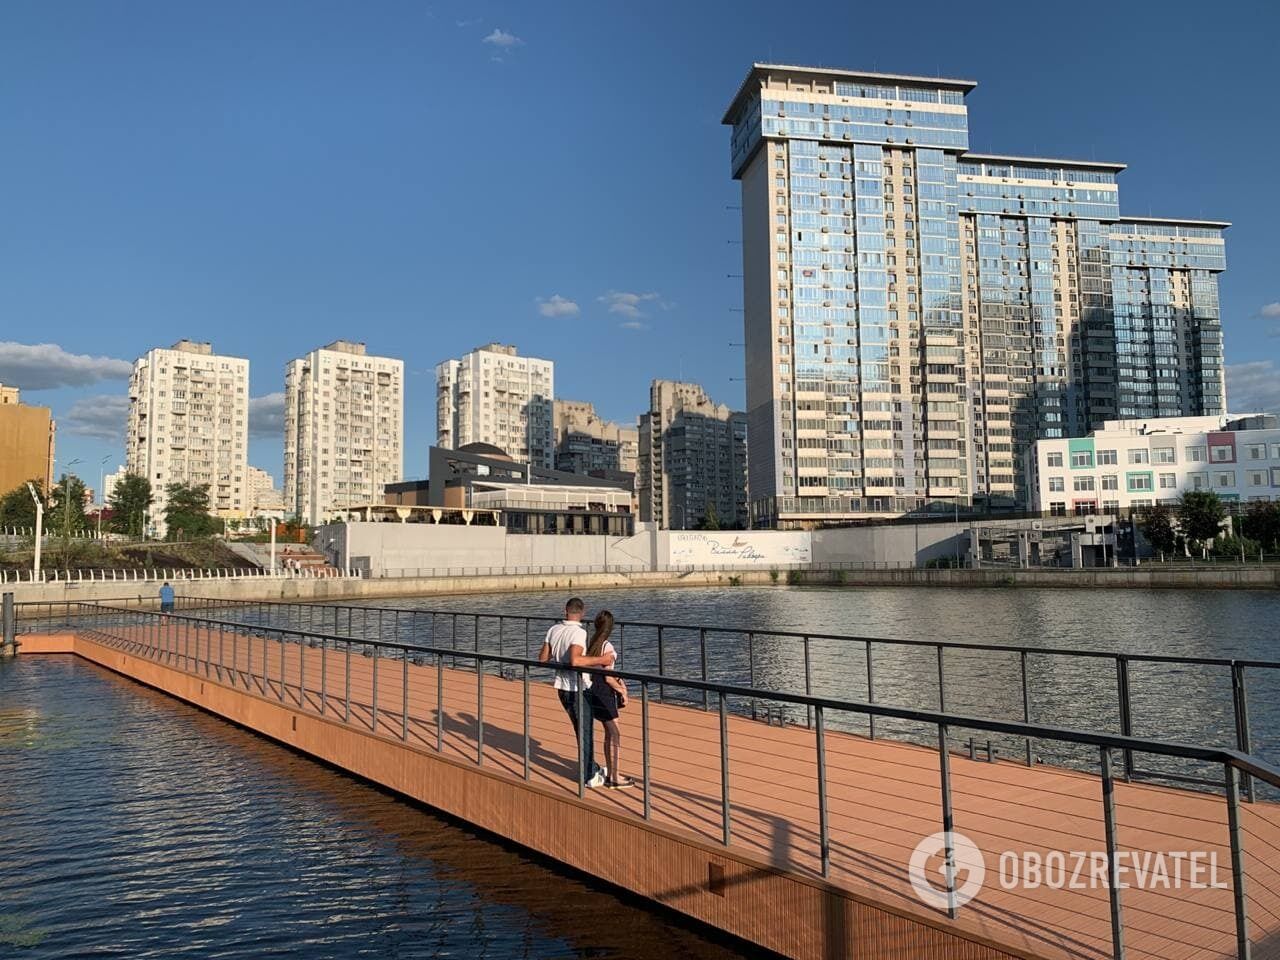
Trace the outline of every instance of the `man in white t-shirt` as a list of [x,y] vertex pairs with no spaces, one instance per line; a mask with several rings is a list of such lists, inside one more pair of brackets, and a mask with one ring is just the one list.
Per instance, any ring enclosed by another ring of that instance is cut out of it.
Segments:
[[[585,606],[582,600],[575,597],[567,601],[564,620],[549,629],[539,655],[539,662],[551,662],[571,668],[612,667],[616,654],[610,653],[597,657],[586,657],[587,634],[582,622]],[[584,780],[585,786],[598,787],[605,781],[605,771],[594,761],[593,738],[593,724],[588,707],[586,711],[585,723],[580,724],[577,708],[577,691],[580,683],[584,692],[591,686],[591,679],[577,669],[556,669],[554,685],[561,703],[571,721],[585,759]]]

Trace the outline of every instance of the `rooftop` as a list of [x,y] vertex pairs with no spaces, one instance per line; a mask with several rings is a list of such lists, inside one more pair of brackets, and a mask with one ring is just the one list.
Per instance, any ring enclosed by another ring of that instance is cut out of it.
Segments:
[[844,70],[833,68],[755,62],[736,92],[722,120],[725,125],[735,123],[735,111],[747,92],[752,80],[767,72],[783,72],[809,74],[846,80],[864,80],[874,82],[889,82],[960,90],[966,93],[978,86],[976,81],[961,79]]
[[962,161],[985,162],[1003,162],[1034,166],[1055,166],[1110,170],[1117,172],[1123,171],[1128,166],[1122,163],[1022,156],[1010,155],[986,154],[967,152],[958,157]]
[[1118,222],[1139,224],[1146,223],[1208,227],[1224,229],[1229,228],[1232,224],[1226,221],[1152,217],[1141,217],[1123,216],[1118,218]]

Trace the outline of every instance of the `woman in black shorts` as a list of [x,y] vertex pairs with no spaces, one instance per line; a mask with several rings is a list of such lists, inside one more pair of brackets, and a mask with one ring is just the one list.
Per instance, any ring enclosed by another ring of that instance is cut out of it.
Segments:
[[[620,730],[618,721],[620,709],[626,706],[628,698],[625,682],[618,678],[593,672],[591,685],[587,692],[588,699],[594,720],[601,722],[605,733],[606,788],[621,789],[634,786],[634,780],[619,774]],[[602,656],[606,653],[617,653],[609,640],[614,624],[614,616],[608,611],[602,611],[595,617],[593,634],[587,648],[587,656]]]

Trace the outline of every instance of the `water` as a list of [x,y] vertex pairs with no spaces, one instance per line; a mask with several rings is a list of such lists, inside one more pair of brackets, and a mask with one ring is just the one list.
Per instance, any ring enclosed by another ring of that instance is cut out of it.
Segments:
[[0,782],[5,786],[0,822],[0,956],[21,958],[110,957],[148,958],[373,957],[420,958],[647,958],[664,955],[720,960],[752,955],[705,938],[679,921],[610,894],[157,693],[70,658],[30,657],[0,663]]
[[[747,630],[805,631],[916,640],[986,643],[1188,657],[1280,660],[1280,593],[1273,591],[1173,591],[994,588],[814,588],[782,586],[583,591],[590,613],[607,608],[619,619],[717,627],[708,640],[708,679],[802,693],[805,686],[802,641],[755,636],[749,658]],[[1226,747],[1236,746],[1230,672],[1226,667],[1197,668],[1137,663],[1131,669],[1134,735]],[[1031,721],[1047,725],[1120,733],[1116,670],[1113,659],[1071,660],[1033,653],[1027,660]],[[1020,664],[1017,655],[948,650],[945,656],[945,709],[952,714],[1022,720]],[[939,707],[938,663],[933,649],[878,645],[873,650],[875,702],[931,711]],[[814,694],[857,701],[868,698],[864,644],[812,640],[810,685]],[[553,618],[563,609],[564,592],[412,598],[376,601],[384,608],[500,613]],[[1280,670],[1247,671],[1253,754],[1280,764]],[[665,630],[665,673],[692,679],[701,676],[698,630]],[[495,624],[481,623],[480,648],[515,656],[536,653],[544,623],[531,625],[531,647],[524,648],[522,622],[514,621],[497,637]],[[624,633],[624,667],[641,672],[657,672],[656,630],[628,627]],[[406,618],[398,625],[402,641],[451,643],[452,617],[440,617],[432,624]],[[935,732],[900,721],[878,721],[876,730],[926,742]],[[358,611],[352,626],[356,634],[394,639],[390,621],[362,621]],[[1050,762],[1081,758],[1082,752],[1039,744],[1035,755]],[[473,621],[463,616],[458,623],[458,645],[470,649],[476,644]],[[866,731],[865,718],[833,716],[833,725]],[[1007,755],[1021,756],[1026,744],[996,737]],[[1220,779],[1221,771],[1182,767],[1180,772]],[[1159,757],[1142,760],[1148,769],[1168,769]],[[803,708],[789,711],[793,720],[805,720]],[[952,731],[963,740],[972,732]]]

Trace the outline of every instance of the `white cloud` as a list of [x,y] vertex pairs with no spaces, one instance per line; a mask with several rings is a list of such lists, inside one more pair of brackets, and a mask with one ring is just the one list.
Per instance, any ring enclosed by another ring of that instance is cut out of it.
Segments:
[[25,344],[0,340],[0,383],[33,391],[58,388],[87,386],[101,381],[127,379],[132,371],[132,364],[125,360],[68,353],[56,344]]
[[510,49],[510,48],[523,45],[524,41],[520,38],[509,32],[503,30],[499,28],[496,28],[483,38],[481,42],[491,44],[501,49]]
[[249,399],[249,433],[251,438],[259,438],[282,439],[284,430],[285,395],[282,391]]
[[1280,319],[1280,301],[1276,301],[1264,305],[1259,312],[1261,317],[1271,319]]
[[577,316],[580,312],[580,306],[575,302],[556,293],[549,298],[538,298],[539,310],[540,314],[545,317],[564,317]]
[[629,320],[618,324],[621,329],[636,331],[641,331],[650,329],[648,324],[639,320]]
[[1229,408],[1232,412],[1244,413],[1259,412],[1280,413],[1280,370],[1276,369],[1271,359],[1230,365],[1226,366],[1227,393]]
[[123,445],[125,439],[129,400],[127,396],[106,395],[86,398],[76,401],[65,416],[58,418],[59,431],[64,430],[72,435],[117,442]]
[[641,306],[652,305],[666,310],[670,307],[657,292],[638,293],[612,290],[598,298],[599,302],[606,304],[609,313],[616,313],[634,319],[639,319],[647,316]]

